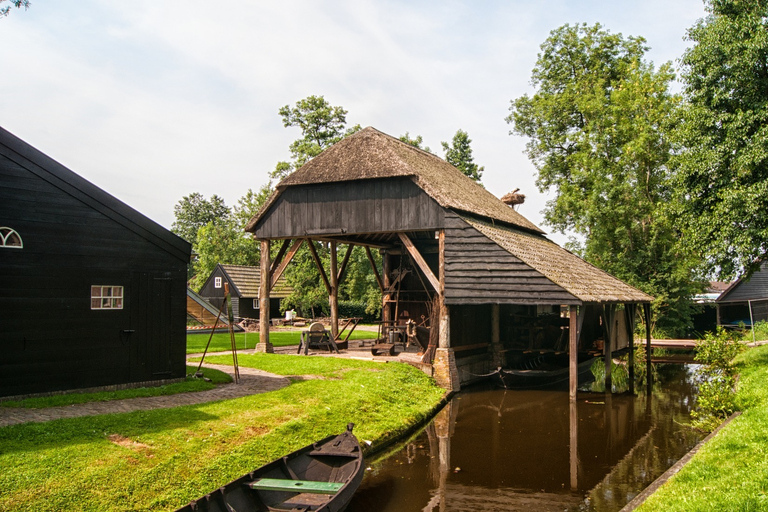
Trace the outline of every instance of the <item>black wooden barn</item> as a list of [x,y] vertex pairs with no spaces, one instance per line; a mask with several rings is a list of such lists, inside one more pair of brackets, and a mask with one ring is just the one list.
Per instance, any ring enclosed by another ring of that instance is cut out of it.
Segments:
[[[507,364],[520,352],[549,350],[559,342],[561,351],[570,351],[575,374],[576,353],[602,340],[607,358],[622,344],[626,346],[634,325],[636,304],[648,305],[652,298],[589,264],[545,238],[539,228],[443,160],[369,127],[335,144],[280,182],[271,198],[246,227],[261,243],[261,272],[272,277],[262,281],[260,300],[269,300],[270,283],[274,283],[301,244],[308,240],[325,242],[330,248],[330,269],[324,269],[316,257],[330,296],[332,325],[338,320],[335,312],[336,296],[350,249],[361,245],[366,251],[381,250],[384,268],[378,279],[384,295],[384,321],[402,322],[409,319],[419,322],[434,310],[439,343],[433,362],[433,373],[440,384],[451,390],[500,364]],[[268,326],[262,321],[261,342],[256,350],[270,351]],[[274,263],[265,257],[273,240],[283,243]],[[349,247],[340,266],[336,248],[342,244]],[[617,314],[622,304],[627,316]]]
[[188,243],[0,127],[0,273],[0,397],[174,379],[185,376],[185,308],[186,270],[191,250]]
[[[260,282],[260,271],[259,267],[223,264],[218,263],[198,293],[206,300],[217,308],[221,308],[225,298],[225,283],[229,286],[234,317],[236,322],[242,319],[259,319],[259,311],[258,294]],[[271,318],[280,317],[280,299],[287,297],[293,290],[282,277],[276,284],[270,296],[270,312]]]
[[759,269],[748,277],[742,277],[733,283],[716,299],[717,311],[717,324],[723,326],[735,327],[741,324],[748,325],[762,321],[768,321],[768,262],[763,262]]

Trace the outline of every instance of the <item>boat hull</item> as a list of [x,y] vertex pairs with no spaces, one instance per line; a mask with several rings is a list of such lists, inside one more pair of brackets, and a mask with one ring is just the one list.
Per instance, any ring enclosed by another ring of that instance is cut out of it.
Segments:
[[363,458],[359,443],[352,433],[350,424],[347,431],[337,436],[330,436],[269,463],[182,507],[176,512],[269,512],[299,510],[309,512],[340,512],[344,510],[362,481],[364,470]]

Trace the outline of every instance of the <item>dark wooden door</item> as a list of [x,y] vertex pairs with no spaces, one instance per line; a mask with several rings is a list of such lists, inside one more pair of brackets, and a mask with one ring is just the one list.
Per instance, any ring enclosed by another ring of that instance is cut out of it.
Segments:
[[137,272],[132,277],[131,331],[130,372],[132,381],[154,380],[167,378],[171,375],[170,336],[171,306],[171,279],[165,274]]

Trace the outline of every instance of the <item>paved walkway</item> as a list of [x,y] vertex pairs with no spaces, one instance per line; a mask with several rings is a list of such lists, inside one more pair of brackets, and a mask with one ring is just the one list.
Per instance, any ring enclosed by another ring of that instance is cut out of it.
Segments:
[[[256,369],[240,367],[240,383],[219,385],[215,388],[207,391],[181,393],[165,396],[147,397],[79,404],[67,406],[38,409],[20,408],[0,408],[0,427],[29,422],[44,422],[62,418],[71,418],[96,415],[175,407],[236,398],[280,389],[290,384],[290,380],[286,377],[276,375]],[[232,374],[232,366],[204,365]]]
[[[219,385],[215,388],[207,391],[180,393],[172,395],[85,403],[67,406],[36,409],[26,408],[0,408],[0,427],[30,422],[40,423],[59,419],[175,407],[236,398],[280,389],[290,384],[290,380],[286,377],[251,368],[240,367],[240,383]],[[351,343],[349,349],[338,354],[314,349],[309,353],[316,356],[328,356],[384,362],[393,361],[417,361],[421,359],[417,354],[404,352],[394,356],[373,356],[369,348],[361,347],[359,342]],[[275,347],[275,353],[296,354],[297,346]],[[233,367],[204,363],[205,367],[213,368],[233,375]],[[203,354],[187,354],[188,360]]]

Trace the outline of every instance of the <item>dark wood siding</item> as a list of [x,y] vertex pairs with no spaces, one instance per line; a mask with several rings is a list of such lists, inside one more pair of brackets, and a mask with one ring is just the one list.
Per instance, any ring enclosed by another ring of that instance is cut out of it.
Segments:
[[446,275],[445,290],[447,304],[480,304],[485,303],[514,304],[568,304],[579,303],[578,299],[514,256],[489,239],[452,212],[446,212],[445,217],[446,243],[445,248],[445,271]]
[[348,234],[381,233],[438,229],[442,227],[444,210],[408,178],[393,178],[289,187],[283,192],[257,226],[254,233],[257,238],[290,238],[303,237],[308,233],[339,232],[343,230]]
[[[0,249],[0,396],[12,395],[178,377],[185,375],[185,296],[186,262],[139,234],[141,229],[132,230],[62,190],[40,176],[40,168],[34,173],[0,153],[0,225],[14,228],[23,239],[23,249]],[[124,286],[124,309],[90,310],[90,289],[92,285]]]
[[768,263],[764,263],[759,270],[754,273],[749,279],[745,279],[741,281],[730,290],[727,295],[719,299],[718,302],[735,302],[764,299],[768,299]]

